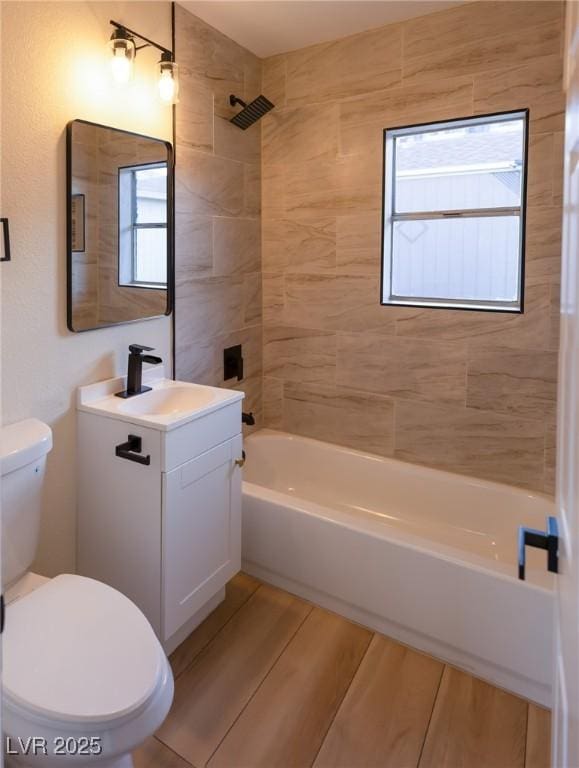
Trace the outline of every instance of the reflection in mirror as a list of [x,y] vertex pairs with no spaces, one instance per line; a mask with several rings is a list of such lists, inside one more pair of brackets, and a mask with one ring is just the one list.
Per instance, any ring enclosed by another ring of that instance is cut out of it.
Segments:
[[68,328],[73,331],[81,331],[168,314],[171,309],[172,251],[172,176],[171,146],[167,142],[77,120],[69,124],[67,136],[68,171]]

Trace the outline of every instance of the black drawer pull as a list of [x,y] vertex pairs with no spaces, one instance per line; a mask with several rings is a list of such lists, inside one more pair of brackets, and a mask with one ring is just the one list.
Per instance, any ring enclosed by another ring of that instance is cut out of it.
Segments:
[[124,443],[117,445],[115,449],[115,456],[145,465],[150,465],[151,455],[140,455],[142,450],[142,438],[134,435],[128,435],[128,441]]

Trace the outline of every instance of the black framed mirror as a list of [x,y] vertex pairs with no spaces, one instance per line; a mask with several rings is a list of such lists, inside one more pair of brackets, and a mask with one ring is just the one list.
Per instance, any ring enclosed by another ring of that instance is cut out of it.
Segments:
[[67,324],[70,331],[79,332],[168,315],[172,310],[174,278],[173,179],[173,149],[169,142],[81,120],[74,120],[67,125]]

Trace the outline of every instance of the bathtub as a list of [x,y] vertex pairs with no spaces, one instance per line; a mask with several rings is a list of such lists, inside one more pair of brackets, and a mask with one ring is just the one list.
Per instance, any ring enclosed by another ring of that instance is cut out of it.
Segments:
[[517,530],[520,523],[542,529],[555,505],[545,496],[504,485],[418,466],[280,432],[261,430],[247,438],[243,488],[242,555],[246,572],[447,662],[547,707],[551,704],[553,577],[546,570],[545,553],[528,549],[527,582],[517,580],[516,556]]

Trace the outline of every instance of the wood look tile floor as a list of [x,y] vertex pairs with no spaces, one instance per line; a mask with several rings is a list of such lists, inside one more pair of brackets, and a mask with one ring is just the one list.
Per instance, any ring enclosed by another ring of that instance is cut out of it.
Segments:
[[550,712],[416,651],[241,573],[227,587],[225,600],[170,657],[175,679],[175,698],[171,712],[157,734],[134,754],[135,768],[373,768],[549,768]]

